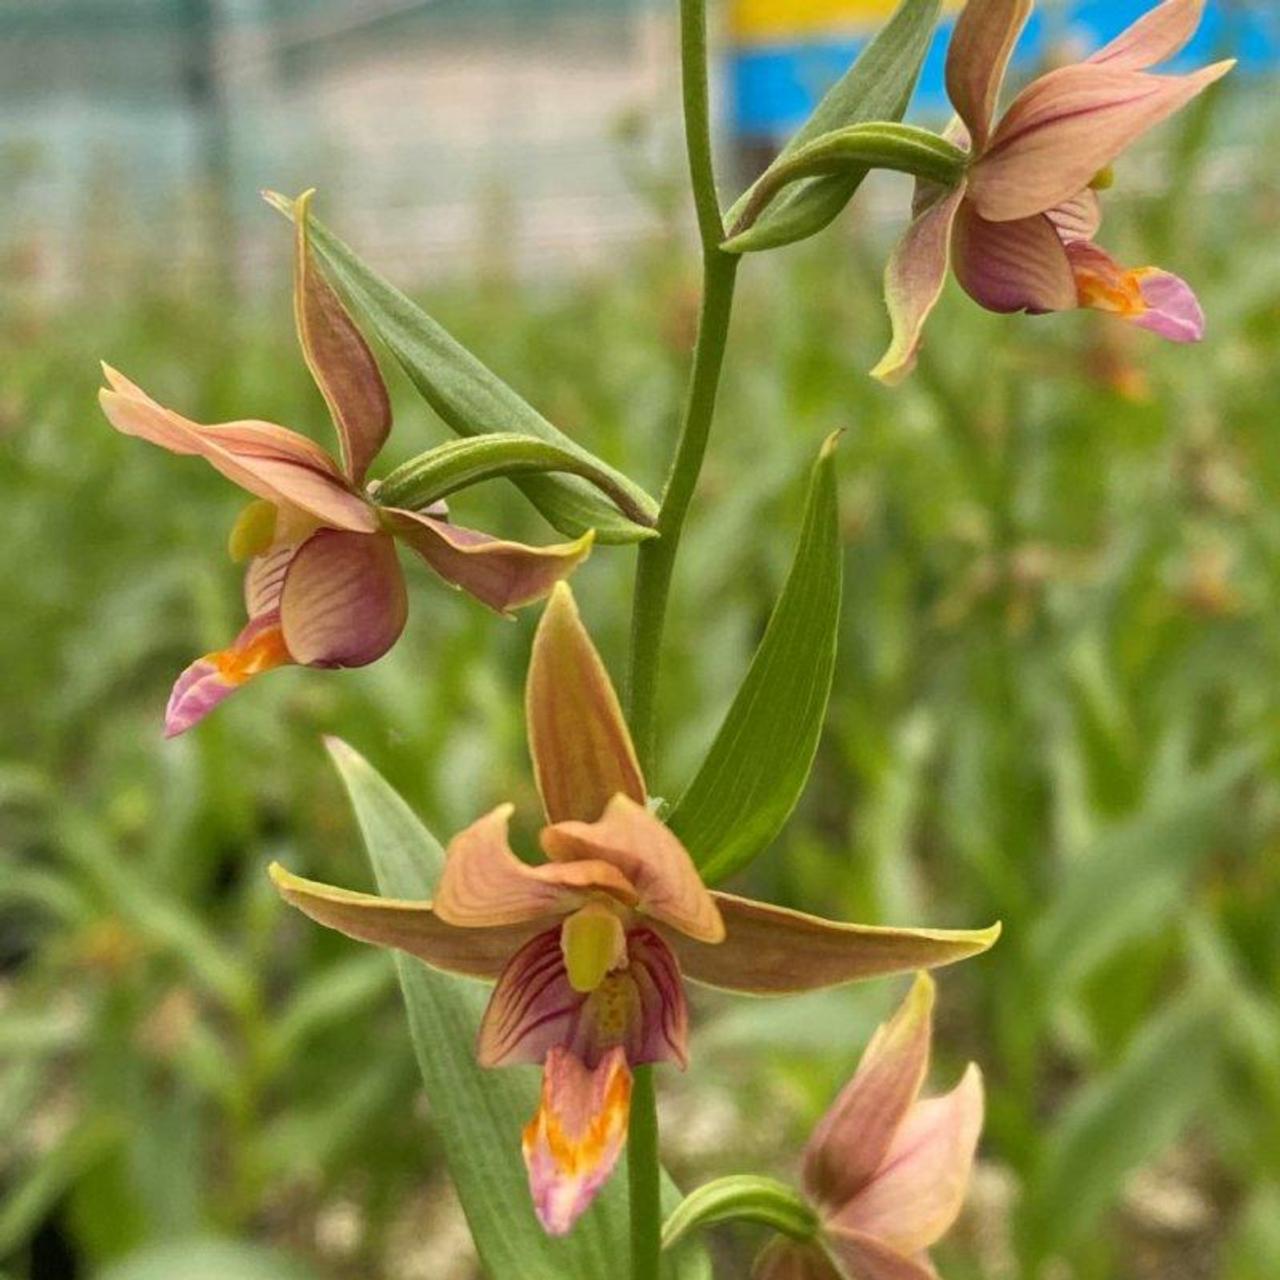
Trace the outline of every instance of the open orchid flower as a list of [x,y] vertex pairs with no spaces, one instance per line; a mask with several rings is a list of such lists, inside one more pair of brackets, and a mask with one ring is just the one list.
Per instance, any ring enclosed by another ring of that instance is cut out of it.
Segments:
[[979,1069],[971,1064],[954,1090],[940,1097],[918,1100],[929,1062],[934,987],[930,978],[921,972],[896,1015],[877,1030],[854,1075],[812,1135],[803,1160],[803,1187],[821,1223],[815,1240],[803,1243],[780,1238],[763,1253],[755,1271],[756,1280],[937,1280],[926,1253],[952,1226],[963,1204],[983,1119],[983,1090]]
[[546,821],[539,840],[549,861],[535,866],[518,860],[507,843],[510,804],[495,809],[452,839],[434,902],[395,901],[312,883],[273,866],[272,877],[283,896],[315,920],[363,941],[401,949],[438,968],[497,981],[479,1031],[478,1058],[485,1067],[528,1062],[544,1066],[541,1106],[524,1134],[523,1146],[535,1208],[547,1232],[566,1233],[609,1175],[625,1143],[633,1066],[661,1061],[686,1065],[687,1013],[682,977],[751,994],[784,994],[957,961],[988,949],[999,927],[981,931],[912,930],[842,924],[707,889],[680,840],[648,809],[645,785],[615,691],[580,619],[567,583],[554,589],[535,638],[527,684],[527,730]]
[[228,648],[198,658],[177,679],[166,711],[166,736],[183,733],[254,675],[288,663],[324,668],[363,666],[381,657],[398,639],[407,618],[406,586],[393,544],[397,538],[421,556],[438,575],[501,613],[540,599],[590,553],[591,533],[567,544],[533,548],[450,524],[441,508],[419,511],[376,506],[362,488],[367,470],[391,430],[390,402],[375,358],[335,292],[313,265],[307,239],[307,196],[301,197],[296,222],[295,315],[302,352],[332,415],[341,447],[341,466],[309,438],[282,426],[254,420],[203,426],[163,407],[111,367],[99,399],[112,426],[180,454],[197,454],[255,497],[231,532],[232,557],[249,560],[244,587],[248,622]]
[[995,122],[997,99],[1014,45],[1032,10],[1032,0],[968,0],[950,41],[946,69],[947,91],[960,119],[952,128],[952,140],[970,147],[967,177],[953,190],[918,182],[912,223],[892,255],[886,274],[886,299],[894,329],[892,345],[873,373],[886,382],[897,382],[913,368],[924,324],[940,295],[950,265],[969,296],[990,311],[1040,314],[1084,307],[1109,312],[1178,343],[1198,341],[1204,333],[1204,317],[1191,287],[1174,275],[1153,267],[1125,269],[1093,241],[1103,220],[1097,190],[1108,184],[1110,167],[1124,149],[1224,75],[1235,63],[1226,60],[1185,75],[1156,75],[1150,69],[1172,57],[1190,40],[1200,22],[1205,0],[1165,0],[1086,61],[1049,72],[1028,85]]

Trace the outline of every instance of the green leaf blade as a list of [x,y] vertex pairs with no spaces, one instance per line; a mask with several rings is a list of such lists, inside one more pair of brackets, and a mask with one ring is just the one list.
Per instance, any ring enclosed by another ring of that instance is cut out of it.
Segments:
[[[785,163],[803,146],[844,127],[876,121],[900,121],[906,113],[936,26],[941,0],[905,0],[844,76],[828,92],[805,123],[788,142],[769,169]],[[754,252],[780,247],[809,236],[824,228],[843,210],[870,171],[865,167],[796,183],[775,200],[748,232],[734,238],[734,252]],[[733,229],[752,200],[751,189],[732,207],[725,222]]]
[[[312,248],[348,299],[367,318],[421,395],[451,429],[462,437],[499,432],[535,436],[575,456],[596,473],[606,475],[637,513],[644,512],[649,523],[638,523],[622,514],[589,483],[578,476],[562,474],[528,474],[512,480],[557,530],[574,538],[593,528],[601,543],[632,543],[656,536],[650,526],[657,516],[657,504],[643,489],[562,433],[402,292],[369,267],[343,241],[313,216],[308,216]],[[267,193],[268,203],[289,217],[293,216],[293,202],[274,193]]]
[[835,661],[842,573],[833,436],[825,443],[812,473],[803,523],[791,571],[745,679],[699,771],[675,805],[666,821],[686,844],[708,883],[720,880],[741,868],[774,838],[797,803],[811,770],[828,704]]

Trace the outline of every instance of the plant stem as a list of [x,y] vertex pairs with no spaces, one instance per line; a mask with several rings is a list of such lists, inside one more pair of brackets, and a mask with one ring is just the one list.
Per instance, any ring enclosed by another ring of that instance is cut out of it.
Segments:
[[[656,700],[660,651],[672,575],[683,527],[705,456],[727,338],[738,260],[720,249],[724,229],[714,175],[708,84],[706,0],[680,0],[681,75],[686,147],[703,260],[703,294],[692,370],[680,431],[657,522],[658,538],[639,547],[633,607],[629,693],[630,726],[641,763],[652,772],[656,745]],[[662,1224],[657,1110],[651,1066],[639,1066],[634,1073],[628,1141],[632,1280],[659,1280]]]
[[657,1109],[651,1066],[635,1067],[628,1135],[628,1163],[632,1268],[632,1280],[659,1280],[662,1217],[660,1195]]
[[683,527],[703,463],[716,400],[732,307],[738,257],[720,250],[724,227],[715,186],[708,101],[705,0],[681,0],[682,79],[686,142],[703,259],[703,293],[692,372],[680,432],[657,523],[658,538],[640,547],[633,607],[629,683],[629,721],[639,758],[644,766],[652,771],[656,748],[656,705],[661,644],[673,571]]

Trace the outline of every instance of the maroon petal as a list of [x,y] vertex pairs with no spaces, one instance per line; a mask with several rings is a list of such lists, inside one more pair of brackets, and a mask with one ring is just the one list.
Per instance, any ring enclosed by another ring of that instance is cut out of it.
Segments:
[[403,630],[407,615],[407,598],[403,576],[398,563],[393,539],[387,534],[358,534],[332,529],[320,529],[301,547],[288,568],[280,599],[281,622],[287,647],[297,663],[322,667],[354,667],[370,664],[389,650]]
[[558,926],[535,937],[512,958],[499,979],[481,1023],[477,1058],[484,1067],[541,1062],[552,1046],[566,1046],[590,1068],[598,1064],[610,1050],[620,1046],[631,1065],[660,1061],[686,1062],[687,1010],[678,966],[669,948],[651,930],[638,929],[628,932],[628,965],[609,974],[589,996],[574,990],[570,983],[562,949],[561,930]]
[[1076,284],[1063,245],[1052,223],[1043,215],[1000,224],[987,221],[967,201],[957,218],[953,239],[953,270],[968,295],[988,310],[1001,313],[1026,311],[1035,314],[1074,309],[1077,305]]
[[586,996],[574,990],[569,981],[561,946],[560,924],[535,936],[512,957],[499,977],[484,1014],[478,1035],[477,1056],[481,1066],[490,1067],[523,1063],[540,1064],[552,1047],[571,1044]]

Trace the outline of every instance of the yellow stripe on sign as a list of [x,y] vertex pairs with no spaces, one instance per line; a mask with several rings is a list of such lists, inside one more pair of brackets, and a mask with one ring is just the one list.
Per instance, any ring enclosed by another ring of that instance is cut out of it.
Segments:
[[[879,27],[897,8],[900,0],[730,0],[730,31],[737,40],[753,43],[808,37],[821,32],[867,32]],[[947,3],[947,8],[959,7],[954,3]]]

